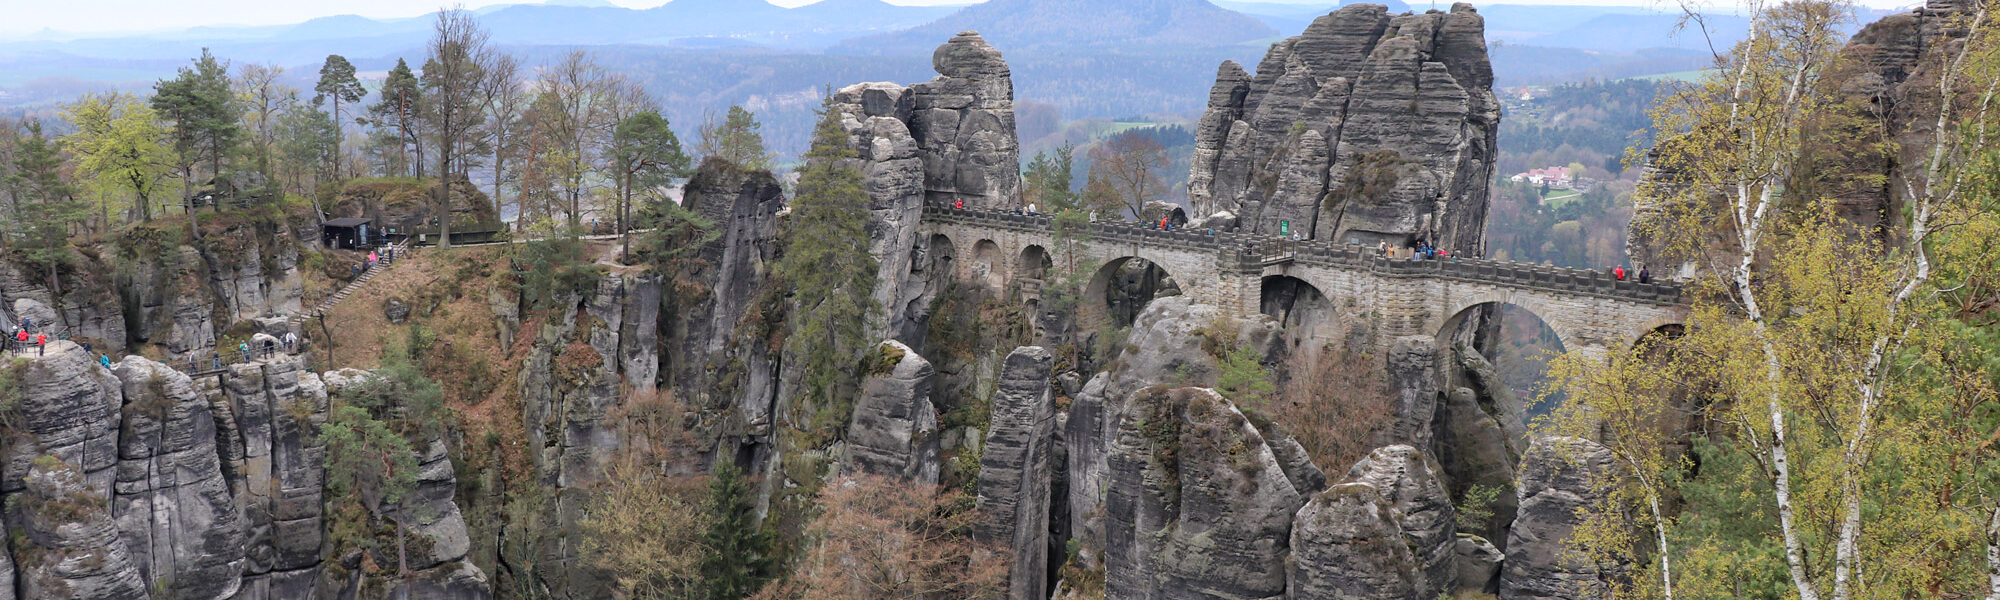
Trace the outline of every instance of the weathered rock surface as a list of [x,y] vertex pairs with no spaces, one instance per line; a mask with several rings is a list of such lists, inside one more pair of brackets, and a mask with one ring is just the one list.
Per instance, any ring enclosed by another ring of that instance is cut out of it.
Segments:
[[399,505],[384,507],[383,517],[403,523],[413,538],[422,542],[410,546],[426,550],[407,557],[416,581],[410,584],[413,593],[423,591],[423,598],[490,598],[485,574],[466,559],[470,546],[465,519],[454,499],[458,483],[443,440],[433,440],[420,457],[416,489]]
[[1480,592],[1488,592],[1495,586],[1505,555],[1484,538],[1475,535],[1460,533],[1454,545],[1457,577],[1453,591]]
[[[1211,89],[1208,108],[1196,127],[1196,145],[1188,185],[1189,198],[1202,216],[1230,213],[1242,231],[1276,234],[1282,221],[1309,237],[1367,244],[1426,240],[1453,251],[1475,250],[1482,240],[1489,181],[1497,153],[1498,104],[1491,91],[1492,74],[1483,36],[1483,19],[1469,4],[1457,3],[1448,12],[1390,15],[1382,5],[1353,4],[1315,20],[1303,33],[1273,45],[1252,76],[1232,61],[1223,64]],[[1204,226],[1221,222],[1204,218]]]
[[216,344],[217,332],[229,325],[214,323],[215,309],[207,291],[206,264],[199,252],[189,247],[177,247],[135,262],[130,295],[136,300],[137,331],[132,332],[134,339],[162,346],[173,364],[180,364],[183,359],[195,358],[208,359]]
[[1073,399],[1064,435],[1068,449],[1069,499],[1072,531],[1081,536],[1103,537],[1102,517],[1102,504],[1109,482],[1107,459],[1130,405],[1127,397],[1136,391],[1175,378],[1183,385],[1211,385],[1218,372],[1215,355],[1205,348],[1201,331],[1219,322],[1230,325],[1216,330],[1229,332],[1232,339],[1217,341],[1256,348],[1263,356],[1274,357],[1282,350],[1283,338],[1275,320],[1261,314],[1244,320],[1231,317],[1215,306],[1195,303],[1185,297],[1169,297],[1150,302],[1133,322],[1123,349],[1110,369],[1093,376]]
[[931,363],[900,342],[890,340],[877,347],[881,357],[895,356],[896,360],[882,371],[868,374],[863,379],[846,437],[847,459],[842,466],[845,471],[895,477],[928,484],[937,484],[940,467],[937,412],[930,399],[934,370]]
[[32,462],[38,457],[49,456],[80,472],[94,494],[98,494],[100,507],[107,506],[118,460],[122,397],[120,381],[72,341],[51,340],[44,355],[33,355],[19,372],[17,385],[21,440],[6,445],[8,452],[0,491],[11,493],[21,490]]
[[[863,159],[882,167],[870,172],[870,188],[878,209],[890,198],[906,199],[912,183],[920,186],[923,200],[946,203],[962,200],[970,207],[990,208],[1013,207],[1020,193],[1018,140],[1016,136],[1011,72],[1000,52],[974,32],[966,31],[954,36],[933,53],[933,67],[940,75],[930,81],[905,87],[882,83],[865,83],[842,88],[835,98],[850,121],[846,126],[855,136]],[[921,171],[914,174],[904,162],[912,152],[920,159]],[[902,129],[876,119],[890,119],[903,125]]]
[[[53,340],[58,332],[69,331],[74,339],[90,341],[96,349],[122,350],[126,341],[126,323],[117,292],[110,284],[110,277],[71,277],[62,283],[60,299],[51,290],[48,279],[37,268],[16,264],[10,261],[0,261],[0,317],[6,317],[7,326],[0,329],[10,332],[19,325],[22,309],[27,309],[37,324],[37,329],[50,334]],[[79,253],[71,257],[78,262],[77,272],[110,273],[112,269],[95,259]]]
[[1494,513],[1475,534],[1504,536],[1506,525],[1512,522],[1517,508],[1512,489],[1516,461],[1508,450],[1505,440],[1506,435],[1496,421],[1480,408],[1472,389],[1460,387],[1445,395],[1445,404],[1440,407],[1435,440],[1432,450],[1442,469],[1438,474],[1446,483],[1454,498],[1462,498],[1475,491],[1494,494],[1488,508]]
[[893,335],[904,330],[908,311],[925,311],[929,305],[916,297],[926,288],[921,280],[905,285],[912,275],[922,276],[924,264],[915,248],[918,244],[918,228],[927,187],[924,152],[911,132],[910,123],[914,102],[913,89],[890,83],[875,82],[851,85],[837,92],[834,100],[843,117],[842,125],[850,135],[850,146],[856,153],[870,195],[869,248],[879,267],[872,299],[886,310],[886,320],[871,323],[869,335]]
[[1399,444],[1377,448],[1350,469],[1346,481],[1371,485],[1379,491],[1396,516],[1395,521],[1413,555],[1420,575],[1415,588],[1418,598],[1431,598],[1448,589],[1457,578],[1457,564],[1455,560],[1455,511],[1447,491],[1436,477],[1437,465],[1429,456],[1412,446]]
[[321,563],[320,552],[324,529],[323,512],[325,448],[316,437],[328,414],[328,389],[318,375],[306,370],[302,357],[284,356],[263,363],[233,366],[221,375],[221,385],[209,399],[217,418],[224,470],[242,508],[247,561],[240,598],[255,600],[303,597],[310,593]]
[[199,395],[188,376],[168,366],[130,355],[112,369],[121,383],[124,401],[117,476],[111,510],[142,579],[173,598],[231,598],[240,587],[247,562],[241,512],[224,476],[218,447],[217,420],[208,400]]
[[146,584],[104,503],[104,490],[87,482],[84,474],[74,466],[50,455],[37,459],[24,478],[25,492],[10,497],[8,522],[19,533],[10,535],[11,552],[18,562],[18,587],[23,598],[58,600],[146,600],[148,596]]
[[1105,498],[1106,599],[1272,598],[1284,596],[1292,520],[1303,501],[1261,435],[1236,407],[1210,389],[1151,387],[1132,395],[1131,410],[1120,422],[1108,455],[1109,483]]
[[[688,276],[701,284],[691,289],[675,285],[676,295],[670,296],[676,308],[668,331],[675,343],[666,354],[674,359],[661,365],[676,392],[715,418],[703,428],[716,437],[756,436],[769,432],[777,390],[776,355],[767,335],[772,324],[765,314],[766,307],[757,305],[764,279],[777,255],[780,213],[786,207],[782,188],[768,171],[743,171],[723,160],[712,159],[704,162],[685,187],[684,206],[716,224],[721,236],[698,250],[697,258],[713,267]],[[738,327],[749,319],[756,327]]]
[[1016,600],[1036,600],[1047,596],[1046,575],[1055,430],[1055,410],[1050,382],[1053,356],[1040,346],[1023,346],[1008,354],[991,405],[990,427],[983,450],[977,488],[977,506],[983,516],[982,536],[1008,546],[1014,555],[1009,571],[1009,598]]
[[1440,361],[1435,342],[1430,336],[1405,336],[1393,341],[1386,361],[1393,395],[1391,405],[1393,415],[1388,442],[1429,448],[1433,440],[1432,422],[1435,416],[1439,393],[1439,371]]
[[1318,494],[1297,513],[1289,543],[1292,554],[1288,585],[1289,598],[1337,598],[1363,600],[1402,600],[1431,597],[1417,594],[1424,573],[1407,543],[1394,508],[1377,487],[1366,483],[1350,482],[1335,485]]
[[1534,439],[1522,461],[1517,484],[1520,511],[1510,531],[1506,560],[1500,578],[1499,590],[1502,600],[1585,600],[1610,597],[1610,588],[1627,575],[1629,565],[1604,565],[1569,556],[1563,543],[1580,523],[1579,509],[1602,502],[1606,493],[1601,486],[1617,475],[1614,458],[1607,448],[1587,440],[1565,437],[1542,437]]

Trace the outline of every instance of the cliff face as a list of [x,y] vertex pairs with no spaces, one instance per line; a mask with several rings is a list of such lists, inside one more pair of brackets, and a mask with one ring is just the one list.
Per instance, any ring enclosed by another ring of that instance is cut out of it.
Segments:
[[[1921,173],[1932,149],[1939,101],[1939,69],[1965,39],[1964,9],[1967,4],[1959,0],[1935,0],[1908,12],[1886,16],[1865,26],[1848,40],[1815,83],[1828,106],[1817,120],[1802,127],[1804,141],[1794,181],[1787,181],[1787,195],[1831,199],[1833,212],[1860,234],[1887,243],[1906,208],[1901,190]],[[1634,197],[1634,216],[1627,230],[1627,251],[1635,264],[1653,265],[1654,272],[1685,278],[1694,276],[1697,264],[1665,264],[1664,245],[1649,234],[1655,223],[1669,224],[1662,201],[1641,193]],[[1642,191],[1649,184],[1671,187],[1681,175],[1650,160],[1642,174]],[[1712,247],[1733,243],[1718,232],[1707,241]],[[1893,145],[1893,151],[1864,151],[1887,145]]]
[[1482,18],[1469,4],[1457,3],[1448,12],[1390,15],[1382,5],[1353,4],[1318,19],[1302,34],[1273,45],[1252,76],[1232,61],[1220,66],[1206,112],[1196,127],[1196,146],[1187,190],[1197,212],[1249,232],[1278,233],[1282,225],[1313,238],[1372,244],[1383,239],[1394,245],[1421,239],[1455,251],[1475,251],[1482,242],[1488,187],[1494,168],[1499,107],[1491,91],[1493,77],[1485,46]]
[[[6,527],[13,533],[0,572],[0,598],[177,598],[269,600],[313,597],[315,587],[331,591],[346,582],[322,582],[322,543],[327,524],[322,513],[325,450],[317,440],[328,410],[328,386],[295,355],[238,365],[199,382],[165,364],[132,355],[106,369],[74,342],[56,341],[45,355],[6,358],[4,377],[18,384],[19,435],[11,440],[0,492],[7,496]],[[404,505],[424,504],[423,516],[409,520],[430,553],[413,558],[414,582],[447,581],[454,595],[421,594],[417,597],[488,598],[485,576],[466,562],[465,526],[450,498],[457,484],[439,441],[424,454],[418,490]]]

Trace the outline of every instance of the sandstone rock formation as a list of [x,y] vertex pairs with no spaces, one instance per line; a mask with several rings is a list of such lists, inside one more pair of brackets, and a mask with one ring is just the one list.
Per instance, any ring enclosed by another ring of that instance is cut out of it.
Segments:
[[1349,598],[1359,600],[1400,600],[1431,597],[1417,594],[1424,575],[1397,522],[1399,516],[1378,487],[1364,483],[1353,482],[1337,484],[1316,495],[1297,513],[1289,543],[1293,565],[1288,578],[1288,595],[1292,598]]
[[1398,444],[1376,449],[1350,469],[1346,481],[1371,485],[1377,489],[1396,515],[1395,522],[1412,552],[1420,576],[1415,587],[1418,598],[1430,598],[1448,590],[1457,579],[1455,513],[1448,493],[1436,477],[1437,465],[1427,454],[1412,446]]
[[[963,199],[969,206],[987,208],[1011,207],[1020,194],[1019,149],[1016,136],[1011,73],[1000,52],[974,32],[966,31],[953,37],[933,53],[933,68],[941,75],[928,82],[905,87],[887,83],[863,83],[840,89],[835,100],[850,120],[846,125],[858,144],[867,144],[862,158],[875,163],[893,163],[894,176],[878,185],[872,180],[870,190],[902,194],[912,182],[903,163],[912,149],[920,159],[923,200],[948,203]],[[876,118],[887,118],[905,125],[901,130]],[[902,131],[915,143],[914,149],[904,145]],[[878,208],[886,197],[875,195]]]
[[144,581],[179,598],[227,598],[237,594],[247,562],[241,512],[223,472],[218,445],[217,420],[208,400],[199,395],[188,376],[168,366],[130,355],[112,369],[121,384],[124,401],[116,484],[111,507],[125,544]]
[[8,443],[4,479],[0,479],[0,492],[12,493],[20,490],[31,465],[38,457],[49,456],[79,472],[102,503],[110,497],[118,459],[122,398],[120,382],[76,344],[65,340],[51,340],[44,355],[34,355],[16,372],[20,441]]
[[985,442],[978,479],[977,506],[984,518],[983,537],[1005,544],[1012,552],[1012,563],[1009,569],[1009,597],[1013,600],[1038,600],[1046,597],[1047,558],[1055,429],[1055,411],[1050,382],[1053,355],[1039,346],[1023,346],[1008,354],[991,407],[990,428]]
[[325,448],[315,434],[326,419],[329,393],[319,376],[306,370],[302,358],[286,356],[260,364],[236,365],[222,374],[220,387],[211,395],[211,408],[220,416],[223,464],[242,509],[247,560],[241,597],[250,600],[294,598],[310,594],[321,564],[320,552],[324,529],[323,513]]
[[1522,461],[1518,477],[1519,515],[1511,528],[1499,589],[1502,600],[1585,600],[1610,597],[1610,588],[1625,577],[1630,565],[1603,565],[1567,554],[1564,542],[1581,522],[1578,509],[1603,502],[1606,492],[1601,486],[1617,475],[1613,456],[1607,448],[1587,440],[1565,437],[1542,437],[1534,440]]
[[930,399],[934,370],[931,363],[900,342],[889,340],[877,347],[878,356],[884,361],[880,369],[864,376],[846,436],[847,457],[842,469],[849,473],[864,473],[894,477],[929,484],[937,484],[940,468],[937,412]]
[[1283,221],[1308,237],[1372,245],[1381,239],[1397,245],[1420,239],[1454,251],[1474,251],[1482,241],[1489,181],[1494,169],[1499,106],[1491,91],[1493,77],[1483,35],[1483,18],[1467,3],[1456,3],[1448,12],[1390,15],[1382,5],[1353,4],[1318,19],[1301,34],[1273,45],[1252,76],[1232,61],[1220,66],[1205,114],[1196,126],[1196,145],[1188,182],[1188,196],[1201,216],[1229,214],[1206,225],[1234,221],[1241,231],[1277,234]]
[[[721,236],[698,250],[697,258],[713,268],[688,275],[701,284],[691,298],[673,297],[677,308],[668,329],[676,339],[666,352],[677,359],[664,364],[668,383],[687,400],[717,416],[711,435],[733,437],[768,434],[777,395],[776,353],[766,337],[773,326],[764,306],[756,305],[765,277],[778,253],[779,213],[786,207],[782,189],[770,172],[745,172],[721,159],[706,160],[685,186],[684,206],[716,224]],[[518,309],[518,303],[506,303],[509,308]],[[753,327],[738,327],[748,321]]]
[[1290,543],[1294,553],[1289,577],[1290,593],[1293,598],[1433,598],[1452,591],[1459,577],[1453,509],[1445,490],[1435,477],[1436,464],[1419,450],[1406,444],[1380,447],[1351,468],[1346,480],[1313,497],[1298,513]]
[[1438,400],[1439,358],[1434,340],[1428,336],[1407,336],[1393,340],[1387,359],[1387,367],[1394,396],[1391,402],[1393,417],[1389,442],[1413,445],[1422,448],[1430,448],[1433,438],[1432,424]]
[[9,523],[17,527],[21,535],[10,535],[11,551],[18,562],[19,574],[16,582],[23,598],[57,600],[148,600],[147,586],[103,501],[102,489],[87,482],[83,473],[71,465],[50,455],[38,458],[24,477],[25,492],[10,498]]
[[1292,520],[1303,499],[1256,428],[1232,404],[1208,388],[1147,388],[1132,395],[1130,412],[1120,422],[1108,455],[1109,483],[1104,503],[1106,599],[1270,598],[1285,595]]
[[[62,285],[60,297],[53,293],[48,279],[38,268],[0,260],[0,317],[5,317],[8,325],[0,331],[11,331],[18,326],[24,309],[35,319],[38,328],[55,338],[57,333],[67,330],[75,339],[91,341],[97,349],[122,350],[126,341],[126,323],[118,295],[108,277],[71,278]],[[99,260],[77,253],[72,258],[77,262],[76,271],[90,273],[111,273],[111,269]]]
[[412,538],[421,541],[410,545],[425,551],[408,556],[413,581],[397,584],[408,591],[401,595],[393,590],[388,597],[435,598],[454,600],[471,600],[491,597],[486,576],[466,558],[470,546],[465,519],[453,498],[459,486],[443,440],[433,440],[420,457],[416,489],[404,498],[400,505],[386,507],[383,516],[403,522]]
[[[1216,306],[1194,303],[1186,297],[1168,297],[1149,303],[1134,322],[1126,338],[1126,344],[1111,368],[1092,377],[1073,399],[1064,434],[1068,452],[1069,508],[1073,533],[1099,539],[1106,531],[1091,515],[1104,515],[1100,507],[1109,485],[1108,455],[1131,406],[1128,396],[1141,389],[1176,378],[1184,385],[1210,385],[1218,373],[1216,356],[1204,344],[1233,344],[1255,348],[1262,356],[1275,357],[1283,346],[1283,338],[1274,319],[1261,315],[1241,319],[1229,316]],[[1231,339],[1208,341],[1201,332],[1226,332]],[[1301,472],[1300,481],[1312,480],[1312,475]]]

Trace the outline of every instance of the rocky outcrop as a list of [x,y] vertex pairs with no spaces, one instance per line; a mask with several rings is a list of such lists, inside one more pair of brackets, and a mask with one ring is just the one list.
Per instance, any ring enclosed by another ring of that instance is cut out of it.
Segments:
[[1440,474],[1455,498],[1465,498],[1469,493],[1492,494],[1493,501],[1486,506],[1493,514],[1476,533],[1505,544],[1505,527],[1513,521],[1517,506],[1512,491],[1515,467],[1528,440],[1521,402],[1486,359],[1468,344],[1457,344],[1453,351],[1458,367],[1454,373],[1468,380],[1469,387],[1457,387],[1444,394],[1438,413],[1432,452],[1444,470]]
[[1456,577],[1455,590],[1470,592],[1490,592],[1497,582],[1497,578],[1506,555],[1486,539],[1475,535],[1460,533],[1454,545],[1454,552],[1456,556]]
[[325,528],[323,513],[325,448],[317,438],[328,414],[328,389],[319,376],[306,370],[302,357],[282,356],[275,360],[232,367],[222,374],[220,387],[211,393],[210,404],[218,419],[223,465],[242,510],[247,562],[240,599],[257,600],[304,597],[310,593],[321,564],[320,550]]
[[776,352],[769,335],[779,324],[769,305],[758,304],[764,293],[765,276],[777,258],[780,215],[786,204],[781,186],[768,171],[743,171],[719,158],[706,160],[684,188],[684,206],[716,224],[721,236],[697,250],[696,257],[706,268],[681,276],[694,284],[673,286],[668,297],[674,308],[669,326],[663,328],[673,341],[662,367],[673,390],[712,416],[704,429],[714,437],[741,437],[768,434],[777,393]]
[[1395,521],[1413,555],[1420,575],[1416,586],[1417,597],[1430,598],[1448,590],[1457,577],[1457,564],[1455,560],[1455,510],[1446,490],[1436,477],[1437,465],[1427,454],[1413,446],[1398,444],[1376,449],[1350,469],[1346,481],[1367,484],[1377,488],[1396,516]]
[[931,363],[902,343],[891,340],[877,346],[878,368],[863,378],[846,436],[847,456],[842,468],[849,473],[867,473],[931,484],[937,483],[940,467],[937,412],[930,399],[934,370]]
[[51,455],[37,458],[24,478],[25,491],[9,499],[9,519],[11,551],[19,570],[16,583],[23,598],[57,600],[146,600],[148,596],[146,584],[104,503],[102,489],[87,482],[84,473],[72,465]]
[[[25,308],[35,320],[39,331],[49,333],[52,340],[60,332],[67,331],[73,339],[92,342],[94,349],[117,351],[126,347],[126,323],[117,292],[111,285],[111,278],[99,275],[111,273],[112,269],[97,259],[83,254],[76,254],[71,257],[76,263],[72,271],[59,281],[61,294],[53,293],[50,280],[36,267],[0,260],[0,314],[8,325],[0,330],[11,332],[19,323]],[[79,277],[75,273],[87,273],[92,275]]]
[[466,558],[471,546],[464,517],[453,498],[459,484],[443,440],[433,440],[419,458],[416,488],[398,505],[384,507],[382,517],[402,523],[416,542],[409,546],[423,550],[407,557],[413,580],[396,585],[407,590],[407,595],[399,595],[395,589],[387,597],[434,598],[464,600],[491,598],[485,574]]
[[124,399],[117,477],[110,509],[143,581],[174,598],[232,598],[239,591],[247,562],[242,514],[223,472],[219,449],[217,420],[209,401],[198,393],[188,376],[168,366],[130,355],[112,368],[121,385]]
[[1039,346],[1023,346],[1008,354],[991,405],[990,427],[984,445],[978,477],[977,506],[983,517],[982,537],[1006,545],[1013,555],[1009,571],[1009,597],[1013,600],[1036,600],[1047,597],[1046,576],[1055,429],[1055,410],[1051,385],[1052,354]]
[[1432,422],[1435,415],[1439,392],[1439,358],[1435,342],[1430,336],[1405,336],[1392,341],[1387,360],[1387,368],[1394,397],[1391,403],[1393,414],[1390,431],[1390,443],[1408,444],[1421,448],[1431,447],[1433,438]]
[[[1125,340],[1125,346],[1108,370],[1096,374],[1073,398],[1064,434],[1067,445],[1071,528],[1078,535],[1101,539],[1104,534],[1101,505],[1109,485],[1108,455],[1131,406],[1128,396],[1141,389],[1164,382],[1170,377],[1185,385],[1211,385],[1218,373],[1216,356],[1209,348],[1221,344],[1241,345],[1257,349],[1261,356],[1274,358],[1282,351],[1283,337],[1275,320],[1263,315],[1236,319],[1213,305],[1198,304],[1185,297],[1169,297],[1150,302],[1136,318]],[[1207,335],[1223,334],[1230,339],[1210,340]]]
[[1400,600],[1435,597],[1418,595],[1423,573],[1398,524],[1398,514],[1377,486],[1356,482],[1337,484],[1316,495],[1297,513],[1289,543],[1292,554],[1288,593],[1290,598],[1337,598],[1363,600]]
[[131,333],[135,340],[160,346],[174,365],[191,358],[206,359],[215,348],[218,331],[229,325],[214,323],[215,309],[207,283],[205,262],[199,252],[189,246],[169,249],[161,248],[160,253],[147,256],[148,260],[135,260],[133,280],[126,293],[135,309],[137,330]]
[[923,262],[916,251],[919,223],[926,193],[925,156],[910,129],[914,100],[913,90],[896,84],[875,82],[852,85],[837,92],[834,100],[843,117],[842,125],[850,135],[850,146],[856,153],[870,195],[869,250],[879,266],[873,298],[876,304],[887,309],[884,321],[873,323],[870,335],[892,335],[905,329],[906,312],[926,310],[928,302],[919,302],[918,294],[905,294],[905,289],[919,293],[926,288],[920,280],[905,286],[906,279],[922,275]]
[[529,451],[542,478],[550,485],[572,489],[596,480],[609,453],[619,445],[615,431],[603,422],[607,412],[621,400],[626,389],[642,392],[653,387],[660,366],[656,331],[662,282],[657,274],[606,273],[588,300],[570,297],[534,333],[536,340],[521,370],[519,384],[523,399]]
[[[1011,72],[1001,53],[975,32],[967,31],[954,36],[933,53],[932,63],[939,76],[930,81],[905,87],[886,83],[865,83],[843,88],[834,98],[848,118],[847,129],[855,134],[864,159],[884,166],[880,173],[891,176],[875,182],[876,171],[871,171],[870,193],[880,191],[902,199],[912,183],[920,183],[923,200],[946,203],[963,200],[971,207],[996,208],[1013,206],[1020,194],[1018,141],[1016,136]],[[905,162],[911,149],[921,161],[921,182],[911,181]],[[900,121],[901,129],[876,119]],[[915,148],[903,145],[904,131]],[[874,195],[878,207],[888,197]]]
[[[522,400],[521,418],[527,434],[521,444],[532,464],[536,481],[547,490],[546,522],[561,532],[547,534],[551,539],[571,536],[582,514],[588,486],[602,479],[605,466],[621,443],[614,423],[607,423],[607,415],[629,397],[647,394],[653,389],[659,370],[658,322],[664,289],[661,276],[653,272],[611,272],[604,274],[588,297],[572,293],[559,297],[556,305],[542,310],[536,327],[520,334],[533,337],[516,381]],[[608,583],[583,566],[578,556],[556,543],[540,549],[544,583],[559,597],[602,597]]]
[[1491,91],[1493,77],[1484,42],[1483,19],[1469,4],[1457,3],[1448,12],[1390,15],[1382,5],[1353,4],[1315,20],[1303,33],[1273,45],[1252,76],[1232,61],[1220,66],[1206,111],[1196,127],[1196,144],[1187,188],[1191,202],[1204,217],[1228,212],[1230,219],[1204,221],[1209,227],[1232,219],[1242,232],[1277,233],[1282,223],[1309,237],[1372,245],[1382,239],[1398,245],[1421,239],[1454,251],[1475,251],[1482,240],[1489,181],[1497,153],[1498,104]]
[[1606,447],[1584,439],[1564,437],[1542,437],[1534,440],[1522,461],[1517,482],[1519,513],[1510,531],[1507,554],[1498,586],[1502,600],[1586,600],[1611,597],[1611,588],[1624,579],[1630,565],[1602,563],[1571,554],[1563,543],[1581,522],[1580,509],[1599,506],[1606,498],[1608,480],[1617,476],[1613,455]]
[[1303,500],[1258,431],[1235,406],[1210,389],[1149,387],[1131,396],[1131,411],[1121,420],[1108,454],[1109,483],[1104,502],[1105,518],[1106,599],[1270,598],[1285,595],[1292,520]]
[[101,507],[109,497],[119,457],[119,431],[121,423],[122,386],[110,371],[102,368],[76,344],[65,340],[51,340],[44,354],[32,356],[16,373],[20,440],[6,445],[7,452],[4,479],[0,479],[0,492],[12,493],[21,490],[32,463],[39,457],[48,456],[79,472],[99,498]]

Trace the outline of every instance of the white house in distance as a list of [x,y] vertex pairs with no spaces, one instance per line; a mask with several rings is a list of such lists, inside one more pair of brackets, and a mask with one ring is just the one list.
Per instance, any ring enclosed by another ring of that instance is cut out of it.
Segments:
[[1573,182],[1568,173],[1566,167],[1560,166],[1551,166],[1545,168],[1535,169],[1512,176],[1510,180],[1514,182],[1526,182],[1536,185],[1547,183],[1550,188],[1567,189],[1572,187]]

